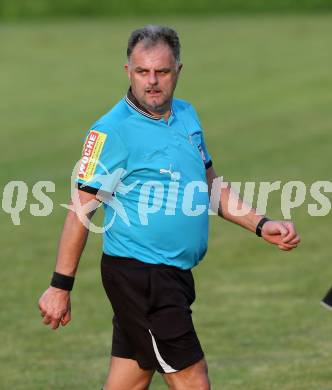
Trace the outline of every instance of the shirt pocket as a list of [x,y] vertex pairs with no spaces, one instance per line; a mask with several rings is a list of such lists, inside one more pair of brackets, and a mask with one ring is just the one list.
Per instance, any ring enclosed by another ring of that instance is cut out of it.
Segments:
[[169,149],[167,145],[163,146],[161,146],[153,148],[150,148],[150,150],[144,151],[141,156],[143,160],[147,162],[152,161],[165,160],[169,159]]
[[163,146],[158,146],[154,148],[150,148],[142,153],[140,160],[140,164],[144,172],[149,180],[157,180],[164,181],[166,178],[168,182],[172,174],[174,169],[175,168],[171,158],[169,146],[165,145]]

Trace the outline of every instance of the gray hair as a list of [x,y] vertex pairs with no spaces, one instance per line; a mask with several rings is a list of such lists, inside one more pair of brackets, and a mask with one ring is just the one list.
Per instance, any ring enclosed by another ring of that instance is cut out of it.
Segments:
[[168,27],[161,26],[157,25],[148,25],[132,32],[128,40],[127,55],[129,61],[134,48],[139,42],[143,42],[145,48],[152,47],[161,42],[167,44],[171,49],[176,62],[178,65],[180,62],[180,43],[178,35],[176,31]]

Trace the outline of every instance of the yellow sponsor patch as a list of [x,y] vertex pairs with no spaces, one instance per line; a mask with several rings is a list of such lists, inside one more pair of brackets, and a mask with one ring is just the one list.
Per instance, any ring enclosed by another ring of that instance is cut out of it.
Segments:
[[78,178],[86,181],[91,179],[93,176],[98,163],[99,158],[104,144],[108,134],[103,133],[93,130],[91,130],[88,135],[83,148],[81,161],[79,169]]

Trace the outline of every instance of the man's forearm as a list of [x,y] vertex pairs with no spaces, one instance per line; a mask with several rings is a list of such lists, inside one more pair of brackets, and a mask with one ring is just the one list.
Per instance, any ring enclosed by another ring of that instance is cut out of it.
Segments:
[[[212,165],[206,172],[206,175],[210,200],[210,206],[213,212],[218,213],[218,215],[227,220],[237,224],[255,233],[257,225],[263,216],[255,213],[257,212],[251,205],[247,204],[240,198],[239,194],[232,189],[229,183],[225,182],[222,177],[218,177]],[[241,210],[240,214],[237,210]]]
[[[263,216],[258,214],[256,214],[256,210],[250,205],[246,203],[240,198],[239,194],[232,189],[230,185],[226,185],[228,186],[221,189],[219,206],[218,215],[227,220],[237,224],[255,233],[257,225]],[[241,215],[237,214],[237,210],[241,210]]]
[[[74,278],[79,262],[82,253],[88,237],[89,227],[89,223],[94,213],[96,209],[90,202],[99,202],[93,194],[78,190],[72,194],[72,200],[70,209],[66,217],[59,244],[55,272],[52,277],[51,284],[43,294],[39,300],[39,306],[44,324],[50,325],[52,329],[58,329],[60,322],[64,327],[71,319],[71,315],[70,292],[73,286]],[[87,217],[88,223],[85,223]]]
[[58,250],[56,265],[55,271],[62,274],[70,276],[75,276],[76,271],[79,263],[80,258],[85,246],[88,236],[89,231],[82,223],[75,212],[70,209],[67,215],[62,233],[60,239]]

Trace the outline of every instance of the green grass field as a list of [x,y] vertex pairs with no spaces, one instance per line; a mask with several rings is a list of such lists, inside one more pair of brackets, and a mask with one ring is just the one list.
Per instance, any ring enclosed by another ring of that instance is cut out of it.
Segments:
[[[69,199],[71,169],[79,157],[85,131],[96,119],[126,93],[127,81],[122,68],[127,37],[131,30],[151,21],[176,27],[182,39],[184,68],[176,95],[192,102],[200,114],[206,133],[207,143],[218,173],[233,181],[280,181],[300,180],[309,185],[318,180],[331,180],[332,124],[332,15],[294,16],[213,17],[204,19],[106,20],[47,22],[0,25],[1,154],[0,189],[10,180],[23,180],[29,185],[27,208],[21,214],[21,226],[13,226],[10,217],[0,209],[1,284],[0,307],[0,389],[28,390],[63,389],[100,389],[106,375],[111,338],[111,310],[101,285],[99,270],[101,239],[100,235],[91,235],[79,268],[75,288],[72,294],[73,318],[70,325],[55,332],[42,325],[37,305],[38,298],[48,284],[54,265],[57,244],[66,210],[59,205]],[[331,250],[331,212],[326,217],[309,217],[307,207],[312,201],[309,191],[304,204],[291,214],[302,237],[301,247],[290,253],[282,252],[236,226],[212,216],[209,250],[205,260],[195,269],[197,300],[193,308],[196,327],[206,354],[214,390],[332,390],[332,314],[318,304],[332,281]],[[57,192],[50,194],[55,208],[49,217],[31,217],[29,205],[36,202],[31,194],[32,185],[39,180],[54,180]],[[272,218],[281,218],[280,191],[269,198],[268,213]],[[157,390],[166,388],[157,374],[151,388]]]

